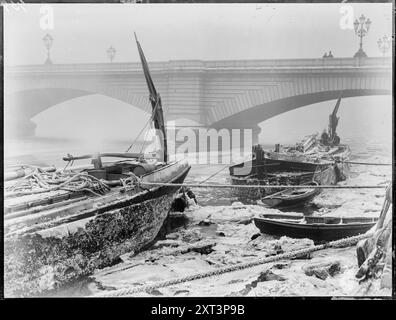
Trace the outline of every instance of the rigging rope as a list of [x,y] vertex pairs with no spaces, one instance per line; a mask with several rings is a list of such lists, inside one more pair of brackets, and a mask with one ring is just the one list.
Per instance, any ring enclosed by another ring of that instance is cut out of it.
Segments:
[[[159,101],[158,100],[153,110],[151,115],[147,121],[145,125],[134,140],[132,144],[130,145],[126,151],[127,152],[129,151],[136,142],[146,128],[149,123],[151,127],[154,117],[158,109],[159,103]],[[143,144],[141,148],[140,153],[142,153],[144,146],[145,146],[147,134],[148,132],[146,131],[143,141]]]
[[147,136],[149,132],[153,127],[152,128],[152,124],[151,121],[149,127],[151,128],[148,130],[146,130],[143,140],[143,143],[139,152],[140,153],[142,153],[147,141],[146,140]]
[[226,267],[219,268],[214,270],[198,273],[179,278],[162,281],[156,283],[129,288],[120,289],[112,291],[108,291],[97,294],[94,296],[101,297],[113,297],[126,296],[141,292],[154,290],[155,289],[166,287],[182,283],[210,277],[236,271],[286,259],[294,259],[301,256],[304,256],[310,253],[328,248],[343,247],[355,245],[361,240],[371,237],[372,233],[363,234],[338,240],[315,246],[268,257],[266,257],[250,262],[237,264]]
[[129,151],[136,142],[137,140],[141,135],[146,128],[147,126],[151,121],[151,117],[150,117],[147,122],[146,122],[144,126],[136,137],[132,143],[128,148],[126,151],[126,152],[130,152]]

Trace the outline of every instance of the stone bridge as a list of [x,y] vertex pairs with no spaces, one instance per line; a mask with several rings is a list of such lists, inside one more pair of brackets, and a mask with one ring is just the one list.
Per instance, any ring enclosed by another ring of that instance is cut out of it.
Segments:
[[[342,93],[343,97],[349,97],[371,95],[388,95],[392,93],[392,77],[391,58],[330,58],[324,59],[205,61],[198,60],[159,62],[149,63],[153,79],[161,96],[168,120],[187,119],[195,121],[199,126],[217,128],[252,128],[258,134],[258,123],[277,115],[310,104],[335,99]],[[148,94],[140,63],[105,63],[101,64],[75,64],[31,65],[4,67],[4,88],[5,120],[18,128],[25,127],[35,115],[59,103],[85,95],[100,94],[120,100],[149,112]],[[30,124],[31,130],[23,134],[34,134],[34,125]]]

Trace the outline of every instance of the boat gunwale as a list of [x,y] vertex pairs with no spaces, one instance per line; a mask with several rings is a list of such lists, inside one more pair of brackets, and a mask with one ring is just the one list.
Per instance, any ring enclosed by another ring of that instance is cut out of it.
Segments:
[[[76,218],[82,215],[81,219],[83,219],[110,213],[114,210],[119,209],[116,207],[123,207],[127,206],[137,198],[147,195],[147,194],[156,192],[162,188],[181,188],[176,186],[154,186],[151,188],[145,188],[140,191],[129,196],[127,195],[124,199],[116,200],[106,204],[102,207],[95,207],[84,209],[80,212],[75,213],[64,217],[57,221],[57,225],[61,225],[63,223],[73,222],[64,220]],[[32,225],[23,231],[22,234],[33,233],[42,230],[46,229],[45,224],[51,223],[51,221],[48,221],[41,223],[42,225],[40,229],[40,224],[36,224]],[[172,183],[188,173],[191,167],[186,161],[186,167],[177,175],[173,177],[165,183]],[[79,201],[75,203],[81,205],[88,200],[99,200],[103,201],[103,198],[97,198],[93,197],[85,200]],[[14,230],[8,233],[5,232],[4,236],[10,237],[8,236],[19,235],[19,230]],[[167,167],[172,166],[185,159],[182,159],[176,162],[173,162],[166,166]],[[9,219],[9,226],[13,225],[12,222],[13,219]],[[114,208],[106,210],[109,206],[115,206]],[[115,189],[113,194],[109,194],[106,196],[113,196],[116,191]],[[50,226],[47,228],[52,228],[57,226]],[[155,170],[150,173],[156,172]],[[104,212],[99,212],[104,210]],[[128,190],[131,191],[132,189]]]
[[351,229],[372,225],[373,227],[377,222],[373,217],[373,221],[369,222],[347,223],[339,223],[335,224],[323,223],[303,223],[288,221],[278,221],[282,219],[275,219],[256,217],[254,220],[257,227],[256,222],[262,223],[266,223],[268,225],[274,225],[279,226],[290,227],[296,229],[319,230],[328,229],[326,230],[335,229],[339,229],[351,227]]
[[[265,178],[263,179],[258,179],[256,174],[257,173],[245,176],[241,175],[239,176],[230,174],[232,180],[240,181],[253,180],[256,182],[266,182],[270,180],[271,178],[273,179],[278,175],[274,173],[274,177]],[[321,174],[325,172],[330,169],[331,169],[331,165],[329,165],[321,171],[315,172],[317,171],[306,171],[302,172],[299,174],[290,175],[296,177],[301,177],[318,174]],[[272,184],[268,185],[271,186],[271,185]]]
[[[302,155],[299,156],[285,153],[281,153],[272,151],[265,151],[265,155],[269,156],[274,155],[286,157],[290,157],[290,159],[285,159],[273,157],[265,157],[265,159],[275,161],[285,162],[289,162],[304,163],[310,165],[324,165],[322,166],[336,164],[338,160],[334,159],[330,160],[331,159],[327,159],[317,158],[317,162],[313,160],[306,156]],[[346,159],[350,154],[351,150],[348,144],[340,144],[337,146],[342,148],[342,150],[339,150],[339,154],[346,153]],[[242,161],[234,164],[229,167],[231,169],[249,162],[253,162],[256,159],[252,153],[252,159]],[[295,156],[295,160],[291,159]],[[303,160],[302,157],[306,157]],[[330,154],[331,156],[335,154]],[[300,157],[300,159],[297,158]]]
[[[298,199],[307,197],[315,195],[315,194],[320,192],[320,189],[316,187],[320,185],[315,181],[312,181],[316,184],[311,186],[307,184],[307,189],[311,189],[310,190],[298,189],[297,190],[290,188],[292,189],[286,189],[279,192],[279,194],[271,194],[262,198],[261,200],[288,200],[292,201]],[[301,194],[294,195],[291,193],[297,191],[301,192],[299,193]],[[291,194],[290,195],[286,193],[289,192]],[[285,193],[283,197],[282,193]]]

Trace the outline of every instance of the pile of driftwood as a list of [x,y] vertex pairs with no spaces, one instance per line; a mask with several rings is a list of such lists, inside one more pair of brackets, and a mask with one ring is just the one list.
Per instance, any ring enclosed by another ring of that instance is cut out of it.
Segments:
[[393,212],[389,209],[392,202],[392,187],[391,185],[387,187],[385,199],[379,219],[375,228],[373,236],[367,239],[360,241],[357,245],[357,256],[359,269],[355,277],[359,278],[361,283],[369,279],[380,279],[380,285],[379,289],[392,289],[392,218]]

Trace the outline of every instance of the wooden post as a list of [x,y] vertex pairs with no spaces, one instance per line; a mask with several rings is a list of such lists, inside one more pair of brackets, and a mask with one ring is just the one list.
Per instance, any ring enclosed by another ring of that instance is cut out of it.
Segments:
[[263,168],[264,162],[263,151],[260,144],[258,144],[256,150],[256,162],[257,178],[259,179],[263,179]]

